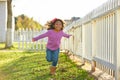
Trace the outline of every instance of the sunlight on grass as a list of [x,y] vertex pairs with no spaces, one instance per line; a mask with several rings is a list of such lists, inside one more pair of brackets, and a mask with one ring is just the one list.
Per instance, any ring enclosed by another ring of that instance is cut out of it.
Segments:
[[92,76],[88,75],[88,74],[85,70],[81,70],[83,69],[77,67],[71,60],[67,59],[65,55],[61,53],[60,56],[58,66],[56,73],[56,75],[54,76],[49,75],[49,69],[50,63],[47,62],[45,58],[45,53],[43,52],[34,52],[36,53],[32,52],[3,52],[5,53],[0,52],[0,76],[3,76],[1,80],[52,80],[50,79],[59,80],[94,80],[94,78]]
[[[18,49],[20,50],[19,48],[23,48],[23,44],[24,44],[24,51],[26,49],[26,50],[32,50],[34,48],[34,49],[41,49],[41,50],[45,50],[46,47],[46,43],[45,42],[41,44],[41,43],[37,43],[37,42],[32,43],[31,44],[28,42],[28,43],[25,43],[25,42],[20,42],[19,44],[18,42],[14,42],[12,47],[9,48],[5,48],[5,43],[0,43],[0,50],[18,50]],[[37,46],[36,43],[37,43]],[[29,46],[29,47],[28,47]],[[28,49],[29,48],[29,49]]]
[[0,43],[0,50],[5,50],[3,49],[8,50],[17,50],[18,48],[18,43],[16,42],[14,42],[12,47],[10,48],[5,49],[5,43]]
[[0,49],[5,47],[5,43],[0,43]]

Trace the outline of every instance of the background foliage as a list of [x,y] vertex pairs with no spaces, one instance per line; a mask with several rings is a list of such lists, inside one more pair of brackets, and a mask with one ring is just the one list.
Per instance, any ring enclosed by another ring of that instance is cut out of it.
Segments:
[[27,29],[33,29],[31,30],[36,29],[41,30],[43,26],[38,22],[33,19],[34,18],[29,18],[29,17],[23,14],[20,15],[16,17],[15,18],[15,30],[21,29],[25,29],[29,28]]

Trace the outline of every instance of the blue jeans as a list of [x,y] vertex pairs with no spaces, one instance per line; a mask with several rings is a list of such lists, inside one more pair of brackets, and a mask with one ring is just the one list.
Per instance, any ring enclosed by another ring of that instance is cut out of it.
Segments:
[[56,66],[58,62],[59,50],[60,49],[54,50],[47,49],[46,52],[46,58],[48,62],[52,62],[52,66]]

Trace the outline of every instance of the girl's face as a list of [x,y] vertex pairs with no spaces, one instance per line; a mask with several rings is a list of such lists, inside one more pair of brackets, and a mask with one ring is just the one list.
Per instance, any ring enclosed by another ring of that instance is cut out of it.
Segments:
[[56,21],[54,25],[54,27],[56,31],[60,31],[61,30],[63,26],[61,21]]

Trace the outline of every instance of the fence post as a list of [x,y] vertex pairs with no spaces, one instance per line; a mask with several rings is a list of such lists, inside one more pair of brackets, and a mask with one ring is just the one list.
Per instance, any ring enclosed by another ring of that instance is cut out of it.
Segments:
[[20,49],[20,39],[21,35],[20,30],[17,30],[18,34],[17,36],[18,38],[18,49]]
[[25,32],[26,36],[26,39],[25,37],[26,45],[26,49],[28,49],[28,39],[29,41],[28,37],[29,33],[28,35],[29,32],[27,27]]
[[120,9],[116,11],[115,24],[115,37],[116,35],[115,40],[115,63],[116,67],[115,76],[115,80],[120,80],[120,61],[119,63],[120,59]]
[[85,27],[83,23],[82,26],[82,61],[84,65],[85,63],[85,59],[84,61],[85,53]]
[[96,21],[92,21],[92,58],[91,67],[91,71],[95,71],[96,63],[94,59],[96,52],[96,29],[97,25],[96,27]]

